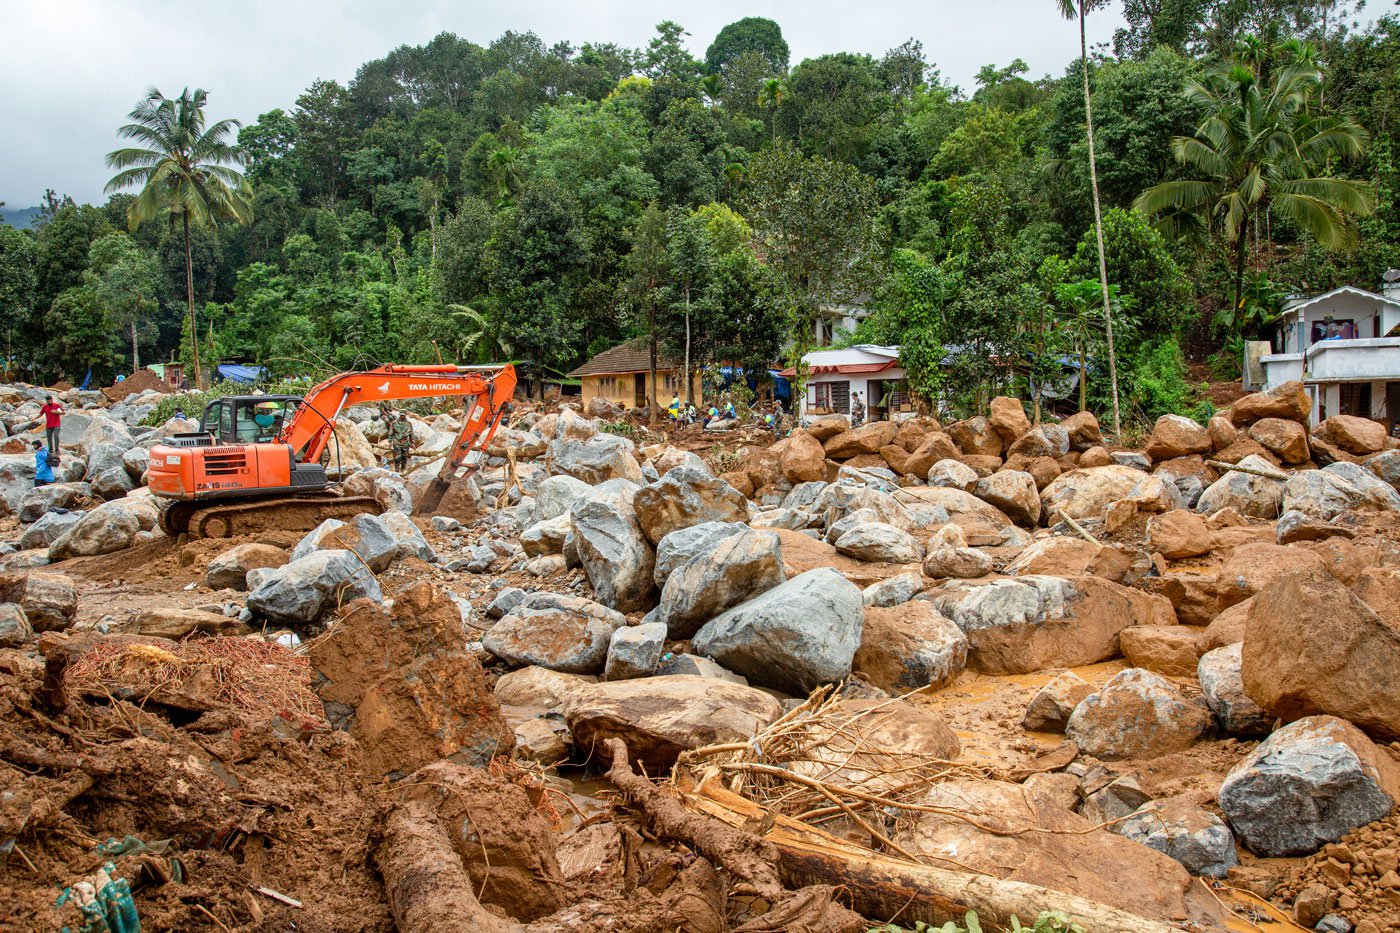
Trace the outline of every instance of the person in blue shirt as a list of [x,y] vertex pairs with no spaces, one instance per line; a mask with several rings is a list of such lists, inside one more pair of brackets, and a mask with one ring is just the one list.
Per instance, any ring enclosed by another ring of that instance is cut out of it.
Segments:
[[39,487],[49,485],[56,481],[50,461],[50,455],[42,440],[34,440],[33,445],[35,453],[35,472],[34,487]]

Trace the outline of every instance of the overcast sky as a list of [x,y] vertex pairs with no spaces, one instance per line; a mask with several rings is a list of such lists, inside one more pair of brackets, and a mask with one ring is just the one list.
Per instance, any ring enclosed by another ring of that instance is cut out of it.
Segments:
[[[348,82],[359,65],[403,44],[422,44],[444,30],[484,45],[505,30],[534,31],[546,41],[607,41],[643,48],[661,19],[674,19],[690,31],[689,46],[699,58],[722,25],[751,14],[776,19],[791,47],[792,61],[840,50],[879,54],[912,36],[923,43],[927,59],[966,91],[981,64],[1005,64],[1019,56],[1030,64],[1030,77],[1060,73],[1077,51],[1077,29],[1060,18],[1051,0],[828,2],[821,0],[671,2],[667,0],[523,0],[494,4],[429,0],[247,0],[234,4],[192,4],[170,0],[0,0],[0,198],[10,209],[35,205],[48,187],[82,201],[99,202],[108,176],[102,157],[118,145],[114,131],[149,84],[174,97],[186,84],[210,90],[210,115],[250,121],[273,107],[290,109],[301,90],[320,77]],[[1117,5],[1090,18],[1090,42],[1107,41],[1121,22]]]

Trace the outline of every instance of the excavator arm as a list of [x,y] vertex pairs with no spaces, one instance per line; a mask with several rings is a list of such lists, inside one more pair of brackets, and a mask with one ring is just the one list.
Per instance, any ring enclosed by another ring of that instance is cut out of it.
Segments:
[[509,408],[516,383],[514,367],[509,366],[471,367],[447,365],[402,366],[388,365],[369,371],[338,374],[311,389],[277,438],[290,446],[298,462],[316,463],[331,440],[335,420],[348,405],[461,395],[465,399],[463,425],[444,464],[444,475],[460,469],[474,450],[480,450],[488,444]]

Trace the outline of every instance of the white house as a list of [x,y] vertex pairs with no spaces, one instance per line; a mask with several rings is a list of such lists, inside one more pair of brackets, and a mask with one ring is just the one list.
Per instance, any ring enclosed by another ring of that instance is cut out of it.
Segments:
[[[895,419],[909,417],[916,413],[906,385],[906,374],[899,362],[899,346],[858,345],[838,350],[814,350],[803,357],[808,373],[798,413],[799,417],[813,417],[834,413],[850,414],[852,398],[858,394],[865,405],[868,419],[881,419],[889,410]],[[795,368],[783,371],[780,375],[793,379],[797,372]]]
[[1380,294],[1346,285],[1315,297],[1295,296],[1288,300],[1278,323],[1275,351],[1261,356],[1265,389],[1292,380],[1301,381],[1312,402],[1313,423],[1337,413],[1373,418],[1391,427],[1400,419],[1400,271],[1388,272]]

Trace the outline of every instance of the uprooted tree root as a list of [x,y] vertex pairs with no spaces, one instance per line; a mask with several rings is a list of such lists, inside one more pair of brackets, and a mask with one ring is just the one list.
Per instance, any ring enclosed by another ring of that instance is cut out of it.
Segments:
[[[715,866],[726,872],[732,881],[770,904],[768,912],[736,928],[744,933],[784,930],[796,933],[846,933],[867,929],[865,919],[836,902],[837,888],[818,884],[792,892],[785,890],[774,867],[777,853],[767,842],[710,816],[690,812],[672,795],[631,770],[624,743],[609,739],[612,763],[607,775],[660,841],[682,844],[695,854],[651,890],[644,884],[615,897],[583,899],[526,924],[497,914],[507,906],[518,917],[522,903],[539,905],[541,888],[562,896],[565,890],[551,879],[558,871],[551,838],[526,832],[532,843],[498,844],[499,830],[485,830],[486,821],[470,817],[473,798],[487,809],[482,815],[494,823],[529,823],[532,818],[519,803],[488,795],[480,772],[441,762],[416,772],[395,789],[377,850],[377,861],[399,933],[441,933],[463,929],[500,933],[577,928],[613,931],[681,930],[690,933],[720,933],[728,928],[725,917],[728,890]],[[491,893],[491,874],[519,872],[523,859],[535,861],[532,870]]]

